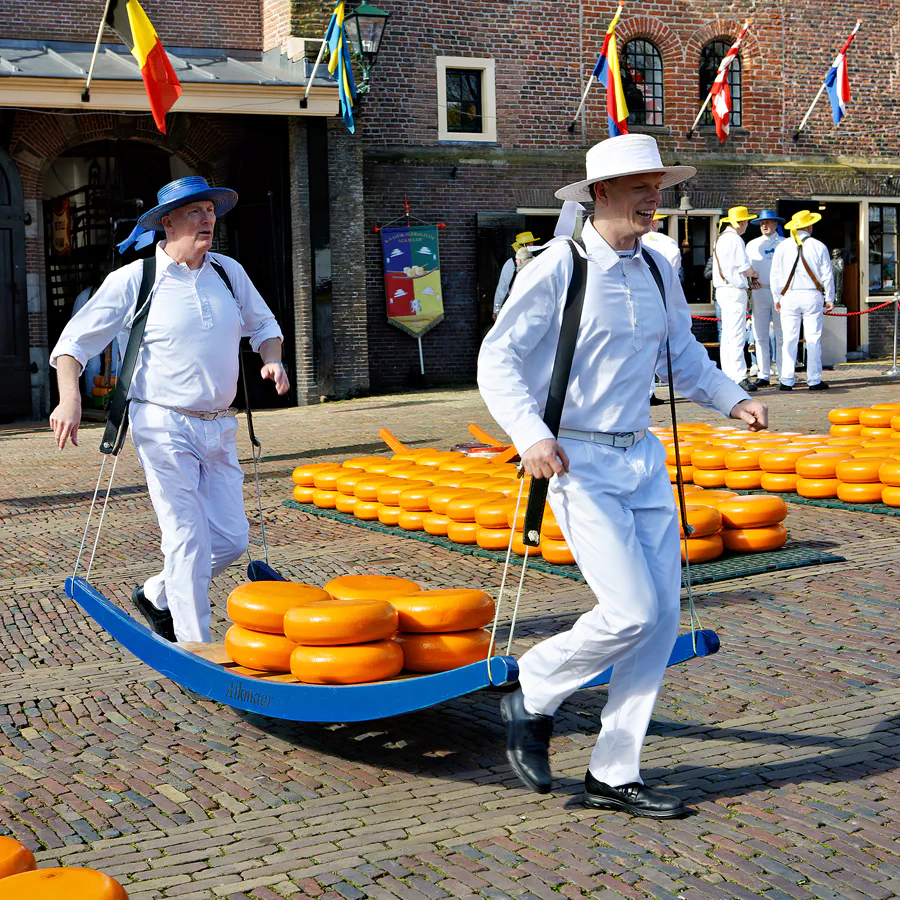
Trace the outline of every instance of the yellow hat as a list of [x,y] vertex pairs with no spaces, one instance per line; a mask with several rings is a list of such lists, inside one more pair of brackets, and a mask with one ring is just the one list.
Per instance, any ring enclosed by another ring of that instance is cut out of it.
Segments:
[[653,221],[658,221],[667,218],[667,214],[662,214],[658,212],[656,212],[653,217]]
[[521,245],[521,244],[517,242],[513,242],[511,246],[514,251],[516,252],[520,249]]
[[722,227],[723,223],[738,227],[741,222],[754,220],[758,217],[750,212],[746,206],[737,206],[729,208],[727,215],[720,220],[719,227]]
[[791,220],[783,227],[787,230],[803,230],[822,220],[821,214],[812,212],[808,210],[802,210],[794,214]]
[[539,239],[534,236],[529,230],[516,235],[516,241],[521,245],[532,243],[538,243]]

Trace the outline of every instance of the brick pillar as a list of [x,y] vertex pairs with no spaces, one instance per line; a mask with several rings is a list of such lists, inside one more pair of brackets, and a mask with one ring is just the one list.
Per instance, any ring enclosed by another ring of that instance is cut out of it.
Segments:
[[289,128],[289,154],[291,199],[290,204],[292,244],[292,288],[295,334],[295,372],[298,405],[308,405],[320,402],[315,373],[311,256],[310,251],[309,202],[309,182],[306,135],[306,125],[301,117],[291,117]]
[[359,134],[351,135],[340,119],[331,119],[328,124],[331,247],[332,253],[333,330],[334,338],[334,391],[336,397],[343,398],[368,392],[369,374],[365,274],[365,239],[362,141]]

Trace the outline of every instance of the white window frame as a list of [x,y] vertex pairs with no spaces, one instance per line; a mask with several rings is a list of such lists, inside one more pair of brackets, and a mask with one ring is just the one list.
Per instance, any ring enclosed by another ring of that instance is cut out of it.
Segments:
[[[449,142],[465,142],[496,143],[497,135],[495,68],[495,60],[490,58],[438,56],[436,60],[438,116],[438,140]],[[453,132],[448,131],[447,114],[446,76],[447,69],[468,69],[482,72],[482,119],[483,131],[479,133]]]

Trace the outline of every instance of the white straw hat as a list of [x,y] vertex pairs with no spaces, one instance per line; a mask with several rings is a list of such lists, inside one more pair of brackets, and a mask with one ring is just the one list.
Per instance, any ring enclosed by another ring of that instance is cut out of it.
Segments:
[[650,135],[628,134],[607,139],[591,148],[586,155],[586,179],[566,186],[556,192],[555,196],[560,199],[587,202],[593,201],[589,186],[597,182],[623,176],[650,173],[662,173],[661,188],[667,188],[682,182],[696,174],[696,168],[692,166],[663,166],[655,139]]

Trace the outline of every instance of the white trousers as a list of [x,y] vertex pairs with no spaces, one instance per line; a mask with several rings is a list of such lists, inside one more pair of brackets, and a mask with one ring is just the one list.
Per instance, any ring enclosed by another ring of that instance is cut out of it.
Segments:
[[762,288],[752,292],[753,303],[752,318],[752,323],[758,370],[758,378],[770,380],[772,371],[772,362],[770,353],[769,330],[770,321],[774,326],[776,345],[776,364],[780,374],[782,367],[782,354],[783,340],[781,320],[779,312],[775,309],[773,296],[770,288]]
[[747,290],[730,287],[721,287],[715,289],[715,297],[720,305],[722,330],[720,340],[720,362],[723,373],[734,382],[739,383],[747,378],[747,370],[744,352],[746,336]]
[[238,425],[234,416],[206,421],[151,404],[136,402],[130,404],[132,438],[147,479],[149,491],[162,534],[163,571],[144,583],[145,596],[159,609],[170,609],[178,641],[210,641],[210,634],[209,581],[247,551],[248,527],[243,498],[243,473],[238,461],[235,437]]
[[665,450],[655,436],[649,435],[627,450],[566,439],[561,441],[571,461],[568,474],[551,479],[549,502],[584,577],[597,598],[597,604],[579,618],[571,629],[554,635],[528,650],[518,662],[526,710],[551,715],[567,697],[611,665],[613,672],[601,721],[601,731],[588,768],[597,779],[614,786],[640,781],[640,757],[650,718],[679,626],[681,570],[678,526],[674,511],[673,495],[665,466]]
[[809,386],[818,384],[822,379],[822,356],[821,341],[824,317],[824,301],[823,294],[814,290],[787,291],[781,301],[781,316],[783,335],[783,367],[779,367],[779,375],[781,383],[792,386],[795,382],[795,374],[798,352],[801,322],[806,344],[806,379]]

